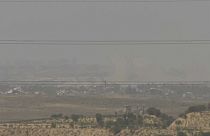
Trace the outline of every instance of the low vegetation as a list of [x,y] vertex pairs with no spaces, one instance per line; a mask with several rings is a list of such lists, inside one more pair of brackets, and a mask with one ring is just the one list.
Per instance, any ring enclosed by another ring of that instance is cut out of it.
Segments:
[[165,128],[169,126],[175,119],[173,117],[161,112],[160,110],[152,107],[152,108],[147,109],[146,113],[150,115],[153,115],[160,118],[161,119],[163,124],[162,125],[161,127]]
[[177,118],[176,120],[172,117],[162,112],[158,109],[153,107],[146,109],[145,114],[142,114],[134,112],[125,112],[121,114],[105,115],[98,113],[93,116],[88,116],[73,114],[71,116],[67,116],[60,113],[51,115],[48,119],[30,121],[26,122],[5,123],[0,125],[0,132],[1,136],[9,136],[13,135],[18,136],[35,136],[39,135],[42,136],[46,135],[51,136],[57,136],[55,135],[64,136],[72,135],[79,136],[92,136],[96,135],[105,136],[112,136],[116,135],[121,136],[180,136],[210,136],[210,117],[209,106],[201,105],[192,106],[187,109],[185,113],[185,118],[181,117]]

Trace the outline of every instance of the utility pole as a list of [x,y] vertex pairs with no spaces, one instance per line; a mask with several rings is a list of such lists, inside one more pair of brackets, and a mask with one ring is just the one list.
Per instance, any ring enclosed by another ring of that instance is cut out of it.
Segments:
[[107,81],[105,79],[104,83],[106,89],[107,86]]
[[143,128],[145,126],[144,121],[145,108],[145,105],[143,103],[142,108],[142,119],[143,119],[142,124]]

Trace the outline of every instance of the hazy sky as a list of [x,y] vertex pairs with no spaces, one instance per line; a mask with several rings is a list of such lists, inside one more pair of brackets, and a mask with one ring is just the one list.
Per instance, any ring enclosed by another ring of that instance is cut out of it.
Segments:
[[[104,40],[166,40],[208,40],[210,36],[210,2],[185,2],[175,3],[143,3],[126,6],[125,4],[117,5],[103,5],[103,3],[95,4],[61,6],[49,5],[36,6],[28,4],[23,6],[19,5],[0,5],[0,39],[38,40]],[[122,80],[134,75],[136,79],[143,80],[210,80],[210,65],[209,61],[210,55],[210,45],[140,45],[118,45],[90,46],[84,45],[78,46],[64,46],[16,45],[0,45],[0,63],[5,63],[10,61],[25,60],[40,60],[45,61],[57,59],[76,59],[78,63],[97,64],[111,65],[116,71],[117,79]]]

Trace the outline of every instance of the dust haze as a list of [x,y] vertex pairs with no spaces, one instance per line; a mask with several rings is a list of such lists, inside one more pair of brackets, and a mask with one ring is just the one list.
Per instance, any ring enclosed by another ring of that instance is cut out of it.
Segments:
[[93,45],[94,46],[85,45],[47,46],[19,45],[10,45],[9,47],[1,46],[0,55],[0,74],[1,80],[25,79],[32,80],[37,80],[46,78],[57,79],[86,79],[91,78],[95,80],[127,80],[150,81],[170,81],[181,80],[188,81],[209,80],[210,68],[210,64],[208,63],[210,56],[209,51],[210,47],[206,46],[184,46],[164,45],[159,46],[155,45],[146,46],[126,45],[115,45],[111,46],[99,45],[101,46]]
[[[66,6],[34,6],[30,5],[8,6],[2,6],[0,10],[1,23],[0,26],[0,39],[5,40],[5,39],[22,40],[26,39],[33,40],[71,40],[86,41],[141,40],[204,40],[210,38],[210,32],[209,3],[204,3],[194,2],[190,3],[184,2],[173,4],[168,3],[160,4],[149,4],[126,6],[109,6],[85,4],[80,6],[76,5]],[[210,46],[206,45],[152,45],[95,45],[55,45],[51,46],[41,45],[4,45],[0,44],[0,80],[24,79],[31,80],[37,80],[45,78],[52,79],[66,79],[70,77],[72,79],[86,79],[88,78],[100,80],[125,80],[154,81],[161,80],[165,81],[172,80],[210,80],[210,65],[208,62]]]

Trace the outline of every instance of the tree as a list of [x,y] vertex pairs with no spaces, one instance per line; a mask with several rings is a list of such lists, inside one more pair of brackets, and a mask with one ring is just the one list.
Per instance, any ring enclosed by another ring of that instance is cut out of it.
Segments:
[[202,135],[200,136],[210,136],[210,132],[204,132],[200,134]]
[[106,121],[105,123],[105,127],[108,128],[112,128],[115,124],[115,122],[113,121]]
[[137,126],[137,122],[136,115],[135,115],[132,113],[127,113],[129,114],[125,114],[126,119],[125,117],[124,120],[125,118],[124,123],[128,128],[133,128]]
[[168,115],[164,113],[161,113],[160,117],[163,122],[163,128],[165,128],[169,126],[175,119],[171,116]]
[[140,115],[138,115],[137,118],[137,126],[140,127],[143,125],[143,117]]
[[117,118],[116,122],[114,124],[111,128],[112,132],[115,134],[119,133],[122,129],[126,128],[125,121],[121,118]]
[[104,124],[103,118],[102,114],[98,113],[94,116],[96,116],[96,120],[98,125],[102,127]]
[[60,114],[55,114],[51,115],[51,118],[58,119],[63,117],[63,114],[59,113]]
[[129,114],[125,114],[121,117],[119,117],[115,120],[117,121],[110,121],[106,122],[105,126],[107,127],[105,128],[110,128],[114,134],[120,133],[119,132],[123,129],[128,128],[132,129],[135,128],[133,129],[140,127],[138,126],[142,126],[143,122],[143,117],[140,115],[136,116],[136,115],[132,113],[127,113]]
[[67,120],[70,118],[68,116],[64,116],[64,119]]
[[152,107],[152,108],[147,109],[146,112],[147,114],[156,116],[157,117],[161,118],[161,119],[163,122],[163,128],[165,128],[169,126],[174,120],[174,118],[173,117],[161,112],[160,110]]
[[188,114],[186,113],[199,112],[206,111],[207,109],[208,108],[204,105],[195,105],[197,106],[192,106],[188,108],[188,110],[184,113]]
[[56,128],[56,123],[54,122],[52,123],[51,124],[51,128]]
[[177,136],[187,136],[187,134],[181,131],[179,131],[178,133],[177,131]]
[[74,122],[78,122],[78,121],[80,117],[80,115],[74,114],[73,115],[72,113],[71,118]]
[[160,110],[153,107],[149,108],[146,110],[146,112],[147,114],[151,115],[155,115],[156,117],[160,117],[161,113]]

